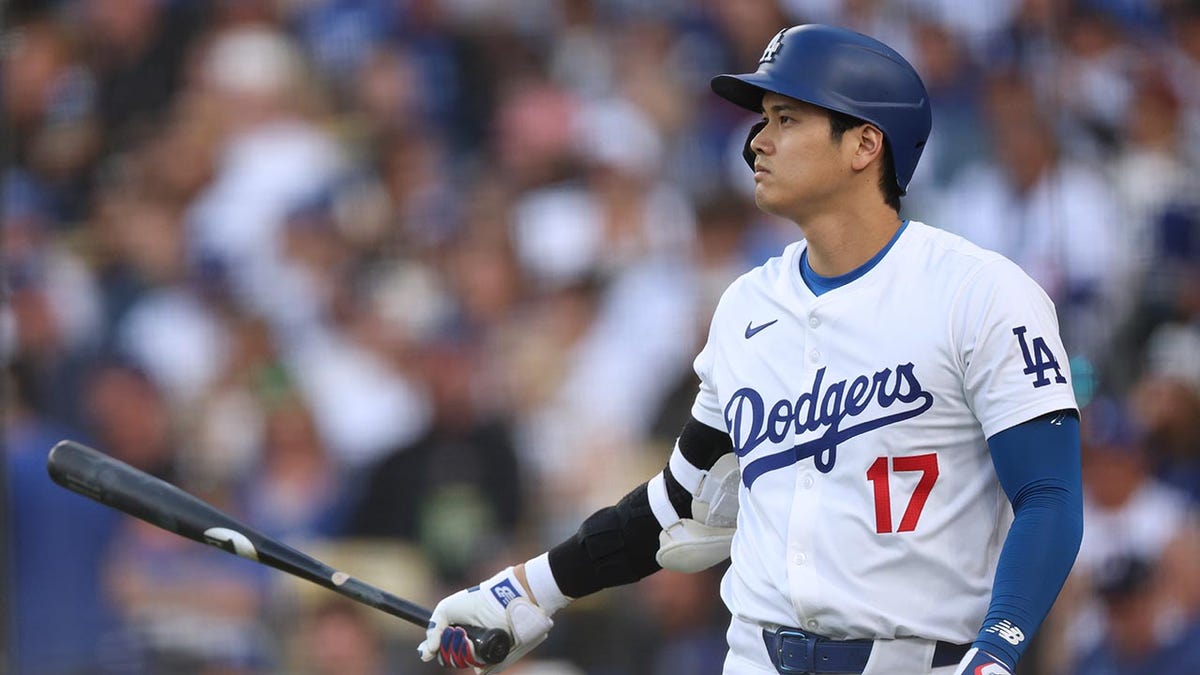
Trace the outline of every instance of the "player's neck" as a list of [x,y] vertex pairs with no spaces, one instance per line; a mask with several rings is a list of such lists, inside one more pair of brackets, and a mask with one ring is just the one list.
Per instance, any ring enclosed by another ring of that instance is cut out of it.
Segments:
[[872,209],[867,213],[849,211],[817,215],[798,223],[807,240],[808,262],[813,271],[822,276],[836,276],[848,273],[865,263],[886,246],[895,234],[902,222],[895,211],[883,205],[883,209]]

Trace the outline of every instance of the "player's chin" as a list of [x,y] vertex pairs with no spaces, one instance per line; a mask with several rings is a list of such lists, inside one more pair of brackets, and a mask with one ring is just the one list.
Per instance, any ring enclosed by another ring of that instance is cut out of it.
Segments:
[[762,182],[758,182],[755,188],[754,197],[756,205],[760,210],[773,215],[779,215],[778,210],[780,205],[778,197],[771,188]]

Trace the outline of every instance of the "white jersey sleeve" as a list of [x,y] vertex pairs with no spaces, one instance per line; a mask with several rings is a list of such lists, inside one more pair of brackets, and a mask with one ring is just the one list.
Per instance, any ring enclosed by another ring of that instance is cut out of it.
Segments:
[[953,306],[951,320],[952,343],[956,345],[962,371],[965,398],[987,437],[1054,410],[1076,409],[1068,359],[1060,338],[1054,305],[1042,288],[1015,264],[1004,258],[997,257],[980,266],[961,288]]
[[694,418],[707,426],[723,430],[727,429],[721,402],[714,384],[713,369],[716,363],[718,349],[716,331],[718,326],[723,326],[722,316],[727,300],[735,294],[745,277],[741,277],[726,289],[714,312],[706,344],[694,360],[693,367],[700,381],[699,389],[691,411]]

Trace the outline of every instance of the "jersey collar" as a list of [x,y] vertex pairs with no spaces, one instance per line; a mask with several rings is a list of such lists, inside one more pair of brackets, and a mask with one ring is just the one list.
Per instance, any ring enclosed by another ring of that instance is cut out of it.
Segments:
[[807,252],[807,245],[801,253],[799,264],[801,277],[805,284],[814,295],[818,297],[827,292],[843,286],[863,276],[877,265],[885,256],[908,226],[909,220],[905,219],[886,245],[870,259],[855,269],[842,275],[830,276],[822,276],[813,271],[808,261]]

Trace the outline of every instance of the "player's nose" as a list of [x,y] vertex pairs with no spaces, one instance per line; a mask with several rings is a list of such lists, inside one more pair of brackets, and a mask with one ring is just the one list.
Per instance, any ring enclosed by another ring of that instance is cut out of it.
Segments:
[[759,155],[768,155],[772,154],[774,148],[772,134],[768,128],[765,128],[755,136],[751,143],[751,147],[752,151]]

